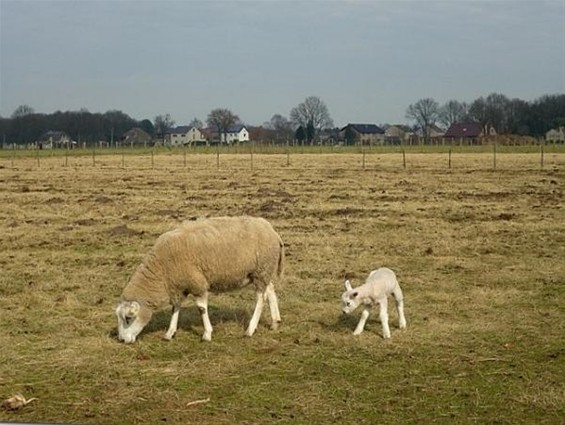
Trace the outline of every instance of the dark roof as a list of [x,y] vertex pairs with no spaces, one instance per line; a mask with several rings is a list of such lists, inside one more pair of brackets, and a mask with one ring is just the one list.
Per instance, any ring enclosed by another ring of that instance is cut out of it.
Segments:
[[179,126],[175,128],[171,128],[167,129],[167,133],[172,134],[185,134],[189,132],[192,128],[192,126]]
[[349,124],[342,129],[343,130],[344,130],[348,127],[352,127],[354,129],[359,133],[364,134],[384,134],[384,130],[377,126],[378,125],[370,124]]
[[471,122],[469,123],[456,123],[452,124],[444,135],[444,137],[463,138],[476,138],[481,136],[482,132],[482,128],[481,123]]
[[229,133],[239,133],[243,128],[244,130],[245,126],[240,124],[236,125],[234,125],[228,128],[227,131]]

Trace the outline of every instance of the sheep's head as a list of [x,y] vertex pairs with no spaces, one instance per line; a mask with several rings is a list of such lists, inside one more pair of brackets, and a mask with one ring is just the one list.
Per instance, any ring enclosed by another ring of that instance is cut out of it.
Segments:
[[136,338],[150,320],[152,315],[152,310],[136,301],[124,301],[118,305],[115,311],[118,321],[118,339],[127,343],[131,343],[135,342]]
[[348,314],[354,311],[361,303],[361,298],[356,290],[352,288],[350,281],[346,279],[345,284],[346,291],[342,295],[341,299],[342,303],[342,309],[343,313]]

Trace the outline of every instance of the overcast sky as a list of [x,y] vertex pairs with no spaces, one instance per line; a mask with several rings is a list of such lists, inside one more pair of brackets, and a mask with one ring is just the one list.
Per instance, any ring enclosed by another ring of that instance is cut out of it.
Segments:
[[260,125],[277,113],[285,116],[308,96],[317,96],[325,102],[336,126],[354,123],[404,123],[407,106],[429,96],[441,104],[451,99],[469,102],[494,92],[529,101],[546,94],[565,93],[565,0],[533,1],[490,0],[410,1],[310,0],[232,1],[28,0],[0,0],[0,116],[8,117],[22,103],[44,113],[85,108],[94,113],[118,109],[139,120],[169,113],[179,126],[197,118],[204,121],[211,110],[220,107],[230,108],[245,124]]

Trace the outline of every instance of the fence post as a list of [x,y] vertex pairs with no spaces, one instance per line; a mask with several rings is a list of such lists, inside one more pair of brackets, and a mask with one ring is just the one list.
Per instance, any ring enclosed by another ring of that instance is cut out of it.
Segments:
[[37,165],[39,169],[40,166],[39,150],[39,149],[38,148],[36,152],[37,160]]
[[452,150],[450,146],[448,153],[448,168],[451,169],[451,158]]
[[365,170],[366,153],[366,149],[363,145],[362,150],[362,169]]
[[153,170],[154,168],[154,152],[152,149],[151,154],[151,166]]
[[67,149],[65,151],[65,167],[68,167],[68,154],[69,150],[67,146]]
[[286,143],[286,149],[287,163],[287,167],[290,166],[290,157],[289,142],[287,138]]
[[544,165],[544,142],[542,138],[540,145],[540,167],[543,171]]
[[95,146],[96,146],[94,143],[93,148],[92,155],[93,167],[95,167]]
[[403,159],[403,168],[406,169],[406,159],[405,150],[403,147],[402,151]]
[[218,170],[220,166],[220,162],[219,160],[220,156],[219,147],[219,141],[216,145],[216,160],[217,168]]
[[494,140],[493,149],[493,169],[496,170],[496,162],[497,146],[496,139]]

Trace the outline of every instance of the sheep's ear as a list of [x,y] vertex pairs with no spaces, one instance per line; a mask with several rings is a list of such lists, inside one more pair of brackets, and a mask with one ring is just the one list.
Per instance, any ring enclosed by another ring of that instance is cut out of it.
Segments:
[[130,317],[135,317],[137,316],[139,312],[141,307],[139,303],[136,301],[134,301],[130,303],[130,304],[126,315]]
[[351,284],[349,280],[346,280],[345,283],[345,287],[347,291],[352,290],[352,288]]

